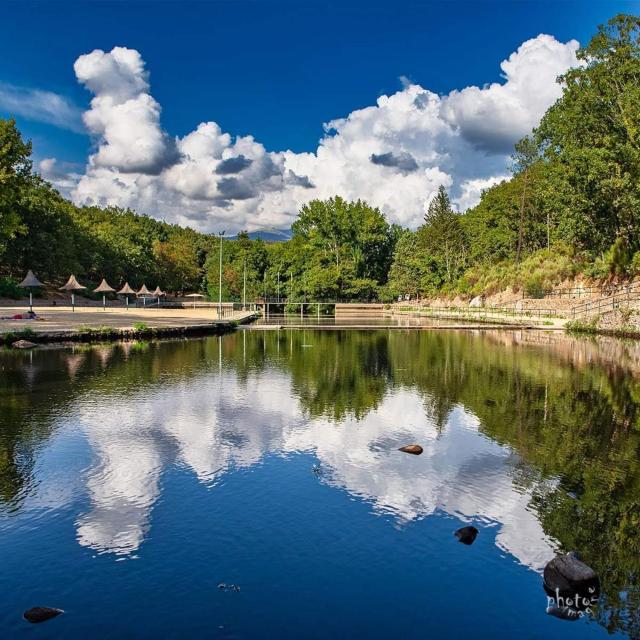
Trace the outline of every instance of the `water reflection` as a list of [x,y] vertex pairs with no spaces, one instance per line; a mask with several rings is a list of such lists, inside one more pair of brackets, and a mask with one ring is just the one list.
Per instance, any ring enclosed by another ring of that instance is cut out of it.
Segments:
[[[640,361],[636,348],[627,343],[579,341],[538,333],[261,332],[242,332],[218,339],[2,354],[0,458],[0,497],[5,511],[27,510],[72,500],[78,491],[87,497],[75,523],[78,544],[98,552],[128,555],[138,551],[150,530],[153,507],[162,496],[162,474],[180,466],[211,488],[231,470],[256,466],[267,454],[284,456],[302,451],[314,452],[321,470],[317,480],[368,502],[374,513],[390,515],[399,527],[440,510],[464,520],[497,527],[496,545],[526,566],[538,571],[557,549],[576,549],[602,576],[605,602],[597,614],[602,625],[634,634],[638,629],[638,597],[640,498],[638,398],[640,391],[634,369]],[[65,471],[48,474],[58,441],[82,437],[89,456],[67,459]],[[395,450],[407,442],[419,442],[425,449],[421,457],[404,456]]]

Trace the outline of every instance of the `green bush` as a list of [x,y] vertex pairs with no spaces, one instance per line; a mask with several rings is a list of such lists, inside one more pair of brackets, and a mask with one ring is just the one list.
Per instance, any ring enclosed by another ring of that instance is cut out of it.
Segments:
[[605,259],[611,275],[622,277],[627,276],[631,265],[633,257],[628,242],[624,238],[619,237],[615,241],[606,254]]
[[18,281],[10,277],[0,277],[0,297],[16,299],[20,299],[27,294],[28,296],[28,291],[19,287],[18,285]]
[[543,277],[538,273],[526,279],[524,283],[524,290],[525,296],[529,298],[539,299],[543,299],[548,290],[544,285]]
[[138,332],[140,332],[148,330],[148,325],[144,322],[135,322],[133,325],[133,329]]

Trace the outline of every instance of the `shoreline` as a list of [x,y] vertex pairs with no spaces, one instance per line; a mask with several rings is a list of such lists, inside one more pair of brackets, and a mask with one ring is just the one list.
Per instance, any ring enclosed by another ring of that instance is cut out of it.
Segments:
[[0,345],[11,346],[21,339],[37,345],[42,344],[81,342],[88,343],[93,342],[159,338],[174,338],[203,335],[220,335],[235,330],[240,323],[252,322],[258,315],[253,311],[237,312],[227,318],[213,318],[211,310],[183,310],[158,312],[149,310],[123,313],[115,310],[107,312],[86,311],[73,313],[63,310],[49,310],[43,312],[44,320],[8,320],[0,321]]

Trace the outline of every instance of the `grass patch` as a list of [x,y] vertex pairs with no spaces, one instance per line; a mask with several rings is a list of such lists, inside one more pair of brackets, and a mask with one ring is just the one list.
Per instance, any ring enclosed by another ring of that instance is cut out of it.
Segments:
[[599,315],[588,321],[574,320],[569,322],[565,324],[565,328],[568,332],[581,333],[598,333],[598,327]]
[[77,328],[77,332],[81,334],[92,336],[108,336],[114,333],[114,329],[107,326],[94,327],[86,325],[82,325]]
[[25,328],[20,330],[0,334],[0,341],[8,344],[22,339],[27,340],[35,337],[36,333],[30,328]]
[[135,322],[133,325],[133,329],[137,332],[141,332],[148,331],[149,327],[147,323],[143,322]]

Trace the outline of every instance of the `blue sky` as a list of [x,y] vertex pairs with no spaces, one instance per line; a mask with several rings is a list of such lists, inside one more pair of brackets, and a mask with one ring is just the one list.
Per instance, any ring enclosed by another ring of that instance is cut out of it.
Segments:
[[[501,81],[500,63],[526,41],[543,32],[564,43],[574,38],[584,44],[599,24],[618,12],[637,12],[640,2],[529,2],[523,1],[501,2],[345,2],[272,2],[267,0],[214,2],[132,2],[123,0],[114,2],[4,2],[0,27],[0,81],[5,87],[46,90],[60,95],[85,110],[92,96],[75,78],[73,61],[97,48],[109,51],[116,45],[138,50],[150,74],[150,93],[162,108],[162,128],[172,136],[185,136],[201,122],[213,120],[233,136],[251,134],[270,151],[315,152],[323,132],[322,124],[373,104],[379,96],[401,90],[400,76],[441,96],[455,89]],[[85,163],[96,143],[88,135],[36,121],[9,109],[0,99],[0,116],[15,115],[24,134],[33,140],[36,159],[55,157],[61,162]]]

